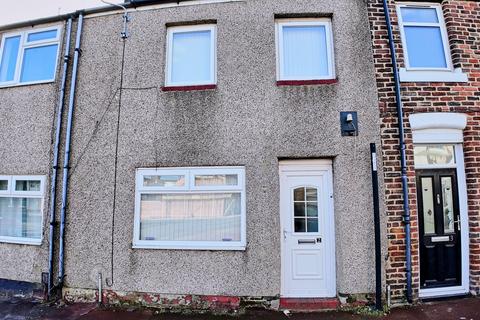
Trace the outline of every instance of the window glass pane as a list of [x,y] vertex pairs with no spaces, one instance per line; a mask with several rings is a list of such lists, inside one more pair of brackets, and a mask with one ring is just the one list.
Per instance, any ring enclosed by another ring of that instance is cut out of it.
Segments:
[[312,217],[318,217],[318,206],[316,202],[312,202],[314,203],[307,203],[307,216]]
[[36,41],[51,39],[55,39],[57,35],[57,30],[50,30],[46,31],[32,33],[29,33],[27,38],[27,42],[31,42]]
[[294,191],[294,201],[305,201],[305,188],[303,187],[299,188],[296,188]]
[[294,203],[294,216],[296,217],[300,217],[305,216],[305,202]]
[[240,241],[241,235],[241,197],[239,193],[190,193],[186,194],[141,194],[140,240],[166,241],[218,241],[223,242]]
[[307,219],[307,232],[318,232],[318,219],[316,218],[311,218]]
[[231,175],[196,175],[195,178],[195,185],[198,186],[233,186],[238,185],[238,177],[235,173]]
[[304,218],[295,218],[294,224],[295,232],[306,232],[306,219]]
[[454,213],[453,198],[452,181],[452,177],[441,177],[441,181],[443,204],[444,228],[444,233],[454,233]]
[[21,79],[20,80],[21,82],[25,82],[45,80],[49,80],[54,78],[57,55],[58,44],[53,45],[30,48],[24,49],[24,55],[22,65]]
[[325,26],[283,26],[283,62],[282,67],[284,76],[290,78],[313,78],[329,75],[326,35],[326,31]]
[[437,10],[434,8],[420,8],[402,7],[401,10],[402,18],[403,22],[410,22],[433,23],[437,23],[439,22],[437,14]]
[[294,232],[318,232],[318,213],[317,188],[300,187],[293,190],[294,202],[293,210],[294,220]]
[[211,74],[211,47],[212,35],[210,30],[205,31],[185,32],[177,32],[173,34],[171,65],[171,81],[174,83],[196,83],[203,82],[203,83],[212,81],[213,77]]
[[8,189],[8,180],[0,180],[0,191],[7,191]]
[[415,165],[451,165],[455,164],[455,160],[454,145],[438,145],[416,145],[414,148],[414,157]]
[[424,225],[424,234],[435,234],[435,226],[434,203],[434,195],[432,178],[428,177],[421,178],[422,189],[422,193]]
[[16,180],[15,186],[15,190],[18,191],[40,191],[41,183],[41,181],[37,180]]
[[14,79],[17,60],[20,42],[20,36],[16,36],[14,37],[6,38],[4,44],[2,55],[2,59],[0,62],[0,82],[13,81]]
[[143,179],[143,183],[145,187],[180,187],[185,185],[185,176],[181,175],[146,175]]
[[306,188],[306,200],[309,201],[317,201],[317,189],[315,188]]
[[409,63],[410,67],[429,68],[446,68],[447,64],[444,49],[443,41],[440,27],[409,26],[404,26]]
[[22,198],[0,197],[0,236],[27,238],[40,239],[42,227],[41,224],[42,219],[41,208],[42,199],[32,198]]

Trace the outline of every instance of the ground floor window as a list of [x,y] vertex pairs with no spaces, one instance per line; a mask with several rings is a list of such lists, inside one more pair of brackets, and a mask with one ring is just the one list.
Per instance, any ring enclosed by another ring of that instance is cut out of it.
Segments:
[[135,212],[134,247],[139,248],[181,249],[230,250],[241,250],[245,248],[246,239],[245,194],[245,169],[241,167],[198,167],[194,168],[172,168],[138,169],[136,176],[136,199]]
[[0,242],[7,242],[33,244],[40,244],[42,237],[42,229],[44,177],[34,176],[0,176]]

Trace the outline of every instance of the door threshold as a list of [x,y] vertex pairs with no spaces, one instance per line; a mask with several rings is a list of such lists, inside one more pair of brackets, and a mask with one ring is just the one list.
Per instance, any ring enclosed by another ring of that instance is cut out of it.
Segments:
[[466,295],[469,293],[468,289],[464,289],[466,288],[462,286],[455,286],[451,287],[443,287],[427,289],[420,289],[419,292],[419,298],[424,299],[432,299],[439,298],[452,297]]
[[337,297],[331,298],[280,298],[280,310],[303,311],[317,311],[336,310],[340,306],[340,302]]

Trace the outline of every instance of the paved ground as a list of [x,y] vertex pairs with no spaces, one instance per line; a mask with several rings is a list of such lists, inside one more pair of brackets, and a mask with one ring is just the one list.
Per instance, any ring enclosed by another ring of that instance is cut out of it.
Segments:
[[238,317],[226,316],[196,315],[162,314],[156,314],[152,311],[102,310],[91,304],[79,304],[64,306],[47,306],[37,302],[21,300],[0,300],[0,320],[55,320],[59,319],[74,320],[232,320],[264,320],[280,320],[284,319],[301,320],[360,320],[364,319],[393,320],[480,320],[480,298],[466,298],[460,299],[439,301],[426,303],[414,307],[393,309],[389,315],[380,317],[375,317],[342,312],[331,312],[300,314],[292,314],[289,318],[282,313],[256,310],[250,311],[246,314]]

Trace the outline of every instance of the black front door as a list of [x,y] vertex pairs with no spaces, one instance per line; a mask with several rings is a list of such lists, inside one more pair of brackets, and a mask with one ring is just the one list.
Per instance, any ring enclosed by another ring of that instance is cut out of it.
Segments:
[[416,175],[420,246],[420,271],[421,289],[461,285],[461,247],[457,179],[455,169],[442,169],[440,170],[417,170]]

